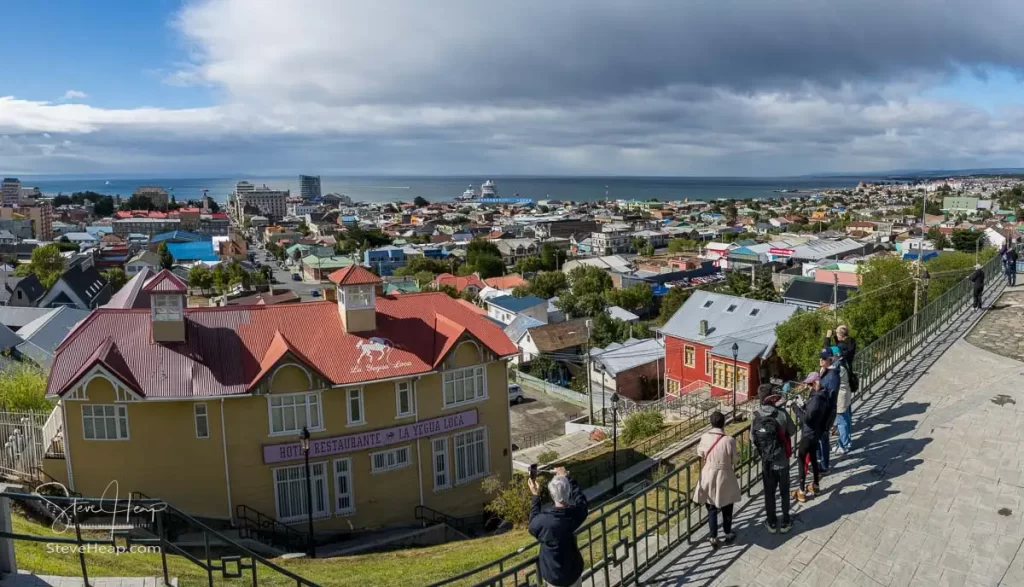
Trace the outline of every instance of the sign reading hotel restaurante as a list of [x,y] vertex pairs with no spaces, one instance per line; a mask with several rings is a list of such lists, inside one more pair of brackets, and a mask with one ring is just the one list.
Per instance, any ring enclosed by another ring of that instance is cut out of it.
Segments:
[[[314,439],[310,440],[310,457],[321,457],[368,449],[377,448],[435,435],[475,425],[478,421],[477,409],[466,411],[405,425],[340,436]],[[304,458],[300,441],[286,443],[263,445],[263,463],[274,463]]]

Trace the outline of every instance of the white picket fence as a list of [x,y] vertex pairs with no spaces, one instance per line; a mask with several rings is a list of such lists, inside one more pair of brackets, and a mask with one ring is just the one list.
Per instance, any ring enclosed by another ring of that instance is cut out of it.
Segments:
[[[0,440],[2,447],[0,454],[0,473],[9,478],[32,481],[41,481],[43,461],[51,444],[60,428],[60,417],[52,414],[61,411],[55,409],[50,414],[34,412],[0,412]],[[62,444],[58,450],[63,453]]]

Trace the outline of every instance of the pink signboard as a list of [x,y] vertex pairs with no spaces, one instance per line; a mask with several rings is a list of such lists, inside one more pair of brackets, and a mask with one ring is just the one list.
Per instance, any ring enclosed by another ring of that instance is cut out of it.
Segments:
[[[465,411],[405,425],[340,436],[310,439],[310,458],[322,457],[369,449],[378,448],[436,435],[475,425],[478,421],[477,409]],[[299,459],[304,457],[300,442],[296,441],[263,446],[263,463],[274,463]]]
[[791,256],[795,253],[795,249],[789,248],[772,248],[769,250],[769,254],[779,256]]

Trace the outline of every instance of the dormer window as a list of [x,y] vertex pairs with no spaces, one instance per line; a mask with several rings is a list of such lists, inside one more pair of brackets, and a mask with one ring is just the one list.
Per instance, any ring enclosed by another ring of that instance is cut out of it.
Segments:
[[711,307],[714,303],[714,300],[708,300],[703,304],[702,308],[706,309]]
[[176,294],[152,294],[152,321],[183,321],[183,310],[182,306],[183,296]]
[[737,306],[736,304],[730,304],[727,309],[726,312],[728,313],[732,313],[736,310]]
[[356,285],[354,286],[339,287],[339,303],[348,309],[374,308],[374,285]]

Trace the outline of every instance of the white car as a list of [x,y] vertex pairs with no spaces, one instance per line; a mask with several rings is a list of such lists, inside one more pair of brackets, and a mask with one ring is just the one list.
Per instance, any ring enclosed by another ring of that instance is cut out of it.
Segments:
[[519,384],[509,384],[508,387],[509,404],[522,404],[526,399]]

